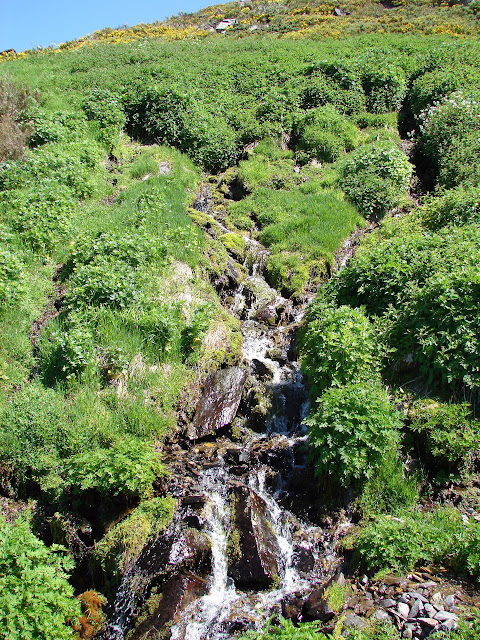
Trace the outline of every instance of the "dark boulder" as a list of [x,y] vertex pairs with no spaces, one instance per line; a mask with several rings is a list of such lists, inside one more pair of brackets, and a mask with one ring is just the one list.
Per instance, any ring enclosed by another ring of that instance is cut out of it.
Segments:
[[187,432],[187,437],[192,440],[201,438],[231,423],[235,417],[240,401],[247,376],[246,371],[238,367],[231,367],[216,372],[207,378],[202,396],[198,402],[193,420]]
[[258,589],[267,588],[273,584],[278,577],[279,570],[278,561],[280,551],[277,540],[267,514],[267,506],[265,502],[255,491],[244,486],[244,484],[234,488],[234,527],[239,533],[239,549],[235,560],[229,569],[229,573],[238,587]]

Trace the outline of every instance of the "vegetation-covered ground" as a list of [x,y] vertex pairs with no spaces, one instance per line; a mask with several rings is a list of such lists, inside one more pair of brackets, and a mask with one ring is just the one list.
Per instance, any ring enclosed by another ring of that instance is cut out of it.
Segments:
[[[405,572],[423,563],[443,565],[474,583],[480,579],[480,524],[468,514],[478,514],[480,345],[480,189],[480,50],[478,46],[478,1],[467,6],[419,2],[350,2],[337,5],[289,2],[233,3],[157,25],[103,32],[56,49],[4,56],[0,68],[0,485],[3,498],[0,525],[0,638],[67,638],[102,626],[102,596],[91,592],[92,585],[110,597],[122,570],[150,536],[170,521],[175,500],[162,494],[162,442],[174,429],[207,372],[239,360],[241,338],[237,323],[222,307],[212,283],[226,271],[228,254],[242,264],[248,237],[256,238],[270,250],[265,273],[270,284],[298,302],[330,278],[341,242],[358,228],[372,227],[351,262],[324,285],[307,314],[300,341],[302,365],[310,383],[312,407],[308,420],[311,460],[320,482],[333,494],[338,487],[353,488],[360,526],[350,542],[359,570]],[[85,537],[96,551],[73,577],[74,590],[67,580],[72,563],[56,542],[72,548],[69,523],[86,518],[92,527]],[[191,206],[203,183],[209,184],[220,226]],[[267,630],[255,637],[321,637],[310,624],[294,629],[285,624],[285,631]],[[236,18],[239,23],[223,35],[207,31],[219,18]],[[456,508],[441,499],[443,488],[457,486]],[[475,629],[464,626],[453,637],[475,638]],[[353,637],[385,637],[374,630]],[[336,6],[351,15],[331,15]]]

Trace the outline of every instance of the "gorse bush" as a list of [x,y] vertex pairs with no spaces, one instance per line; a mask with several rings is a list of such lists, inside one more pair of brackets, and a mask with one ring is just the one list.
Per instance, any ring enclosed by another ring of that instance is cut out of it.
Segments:
[[351,383],[341,387],[328,388],[319,399],[305,422],[308,427],[310,454],[317,475],[331,478],[346,487],[353,482],[362,482],[373,476],[382,463],[385,451],[390,449],[395,451],[398,445],[400,421],[387,399],[383,390],[378,384],[366,383]]
[[30,106],[34,100],[33,97],[28,90],[17,87],[6,77],[0,80],[0,163],[6,160],[13,160],[23,157],[31,126],[29,119]]
[[381,217],[390,210],[404,202],[411,179],[413,168],[402,151],[390,142],[380,142],[365,145],[350,154],[341,164],[339,183],[351,202],[356,205],[363,214],[371,219]]
[[15,524],[8,523],[0,516],[0,620],[3,638],[23,640],[69,640],[75,637],[73,629],[68,623],[75,623],[80,615],[80,603],[74,596],[74,589],[68,582],[68,572],[73,568],[73,564],[62,547],[53,544],[49,549],[30,531],[26,520],[18,519]]

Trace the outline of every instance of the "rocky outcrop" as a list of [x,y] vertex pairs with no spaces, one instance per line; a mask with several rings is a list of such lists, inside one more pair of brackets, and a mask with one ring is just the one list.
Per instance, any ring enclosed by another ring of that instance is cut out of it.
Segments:
[[202,396],[197,405],[195,414],[192,422],[188,429],[187,436],[189,440],[199,439],[231,423],[235,417],[241,398],[247,375],[246,371],[238,367],[232,367],[215,372],[207,378]]
[[267,516],[267,507],[265,502],[253,489],[249,489],[243,485],[238,485],[234,490],[234,531],[239,531],[237,558],[230,567],[229,573],[240,588],[253,588],[260,589],[269,587],[278,577],[279,572],[278,561],[280,554],[278,543],[271,524]]

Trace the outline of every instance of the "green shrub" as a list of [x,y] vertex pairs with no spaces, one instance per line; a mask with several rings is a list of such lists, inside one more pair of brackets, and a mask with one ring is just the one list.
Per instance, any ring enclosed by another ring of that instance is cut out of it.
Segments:
[[10,160],[5,162],[0,162],[0,190],[4,190],[6,191],[24,186],[27,181],[28,175],[26,165],[23,161]]
[[438,161],[438,186],[449,189],[461,185],[468,187],[476,187],[480,182],[480,127],[464,135],[452,138],[442,151],[441,155]]
[[441,163],[442,158],[447,152],[449,146],[455,138],[462,138],[469,135],[474,130],[478,130],[480,114],[480,105],[477,94],[459,91],[451,94],[442,100],[420,113],[420,131],[422,148],[427,156],[437,164]]
[[38,108],[30,110],[31,125],[33,129],[29,139],[29,146],[36,147],[51,142],[71,142],[85,136],[86,134],[86,127],[85,118],[82,113],[66,111],[47,113]]
[[77,493],[89,490],[94,490],[106,495],[116,495],[121,494],[128,498],[152,496],[152,485],[156,478],[164,472],[158,456],[151,444],[142,441],[136,438],[123,436],[121,440],[114,443],[108,448],[99,448],[77,454],[69,458],[66,464],[66,484],[71,487],[73,492]]
[[13,462],[18,482],[22,483],[32,477],[46,491],[51,490],[55,492],[61,487],[62,459],[75,451],[75,438],[70,429],[67,419],[62,396],[52,389],[46,389],[37,383],[31,383],[18,392],[6,407],[0,419],[0,457],[4,460]]
[[66,236],[70,229],[71,218],[75,208],[73,193],[69,188],[51,181],[45,180],[26,196],[18,198],[15,203],[11,197],[10,201],[13,211],[9,218],[12,229],[18,232],[23,240],[34,252],[50,252],[62,238]]
[[415,451],[424,461],[430,455],[433,459],[433,468],[436,472],[440,467],[448,472],[461,470],[471,465],[471,459],[478,455],[478,450],[480,439],[480,424],[471,417],[471,409],[467,403],[459,404],[450,404],[431,401],[417,401],[411,411],[411,423],[410,428],[414,434],[412,440]]
[[390,210],[399,205],[405,200],[412,174],[412,167],[403,152],[389,141],[366,144],[348,155],[341,165],[339,183],[351,202],[356,205],[363,214],[370,218],[377,218],[382,216]]
[[68,573],[73,567],[73,562],[66,556],[64,548],[54,544],[48,548],[30,532],[27,522],[19,518],[15,524],[9,524],[0,516],[0,622],[3,637],[7,639],[30,640],[66,640],[75,638],[74,630],[67,623],[75,623],[80,615],[80,603],[74,596],[74,589],[68,582]]
[[460,513],[455,508],[446,507],[427,512],[419,512],[405,513],[398,517],[380,516],[377,521],[366,526],[355,540],[355,551],[360,561],[367,569],[376,571],[386,569],[403,572],[412,569],[419,564],[444,563],[468,574],[476,580],[480,577],[480,528],[478,523],[472,522],[464,524]]
[[358,87],[354,89],[343,88],[338,86],[333,82],[322,76],[310,78],[307,87],[303,90],[300,100],[300,104],[302,108],[307,109],[331,104],[341,113],[349,115],[365,111],[366,107],[366,98],[362,88]]
[[302,368],[308,378],[312,397],[319,397],[329,386],[341,387],[351,382],[365,382],[377,376],[379,369],[377,339],[372,325],[361,310],[345,306],[334,308],[326,305],[318,304],[309,313],[306,329],[301,338]]
[[71,380],[80,376],[87,367],[94,364],[96,355],[92,330],[85,323],[84,319],[72,312],[66,320],[55,320],[48,323],[41,335],[38,345],[38,356],[43,378],[46,383],[50,385],[66,380]]
[[432,230],[437,230],[448,225],[453,225],[458,226],[472,222],[480,222],[480,188],[476,187],[466,188],[461,186],[454,189],[447,191],[443,194],[427,200],[422,207],[420,211],[422,222],[426,227]]
[[380,113],[399,110],[401,106],[406,93],[407,86],[405,73],[401,67],[396,67],[389,64],[384,60],[378,65],[367,64],[365,68],[362,72],[362,86],[366,95],[366,102],[367,110],[373,113]]
[[333,162],[346,152],[351,151],[356,147],[359,141],[359,133],[355,125],[333,107],[329,105],[310,110],[299,127],[299,138],[297,149],[304,152],[307,158],[316,158],[325,162]]
[[320,622],[311,622],[303,623],[296,627],[291,620],[287,620],[280,618],[280,626],[269,623],[263,631],[248,631],[241,636],[239,640],[328,640],[328,637],[319,631]]
[[112,145],[119,133],[125,125],[126,119],[119,97],[114,93],[106,89],[95,87],[86,97],[83,104],[83,110],[89,120],[96,121],[99,125],[99,140],[107,144]]
[[[25,290],[25,266],[18,254],[13,250],[3,245],[3,241],[0,245],[0,309],[5,305],[16,302],[20,299]],[[8,234],[4,234],[0,227],[0,232],[1,240],[9,240],[11,236]]]
[[395,514],[412,508],[417,504],[419,497],[418,477],[414,474],[408,474],[403,467],[402,463],[398,456],[398,452],[394,450],[387,450],[384,455],[384,459],[378,467],[375,473],[365,484],[357,500],[357,505],[364,519],[373,518],[383,513]]
[[433,71],[428,71],[414,80],[411,87],[408,92],[407,101],[412,112],[416,117],[420,116],[421,112],[444,99],[448,95],[456,91],[474,88],[480,88],[480,74],[477,68],[463,62],[454,66],[439,67]]
[[376,384],[368,383],[352,383],[342,387],[333,387],[325,391],[305,421],[308,427],[310,451],[316,474],[320,476],[328,476],[346,487],[353,482],[363,482],[373,476],[381,465],[386,450],[396,450],[399,440],[400,421],[388,401],[382,388]]

